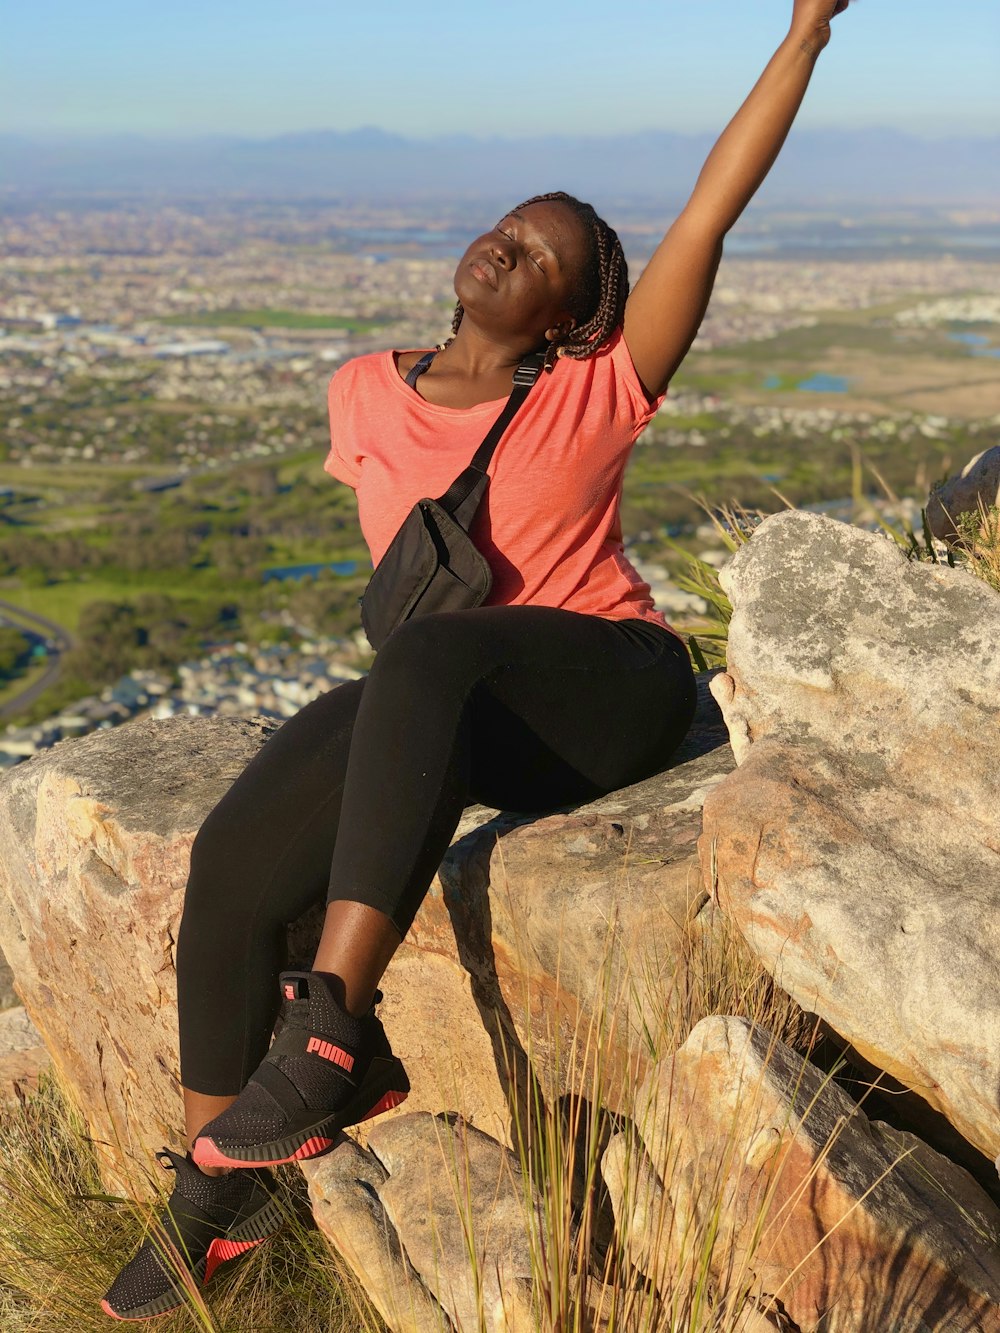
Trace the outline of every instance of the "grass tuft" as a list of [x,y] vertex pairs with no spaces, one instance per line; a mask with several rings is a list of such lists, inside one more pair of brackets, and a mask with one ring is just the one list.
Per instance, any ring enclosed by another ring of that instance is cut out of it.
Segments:
[[996,504],[987,506],[980,500],[977,510],[964,513],[958,517],[957,526],[959,540],[958,544],[966,568],[996,591],[1000,593],[1000,508]]
[[[45,1075],[36,1094],[0,1110],[0,1327],[7,1333],[108,1333],[116,1324],[102,1311],[99,1301],[162,1211],[162,1203],[143,1206],[105,1192],[85,1127],[50,1075]],[[209,1305],[193,1292],[186,1306],[155,1321],[158,1333],[238,1333],[384,1333],[384,1325],[311,1222],[304,1179],[297,1169],[280,1170],[280,1198],[288,1221],[284,1230],[227,1273],[212,1279]],[[163,1173],[164,1201],[172,1179]]]

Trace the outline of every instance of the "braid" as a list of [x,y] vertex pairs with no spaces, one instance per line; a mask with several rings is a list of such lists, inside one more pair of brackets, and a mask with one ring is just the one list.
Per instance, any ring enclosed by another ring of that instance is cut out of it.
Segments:
[[[582,359],[591,356],[610,339],[623,322],[625,305],[629,290],[627,264],[618,235],[596,212],[592,206],[565,192],[556,191],[531,197],[510,211],[517,212],[533,204],[554,201],[564,204],[571,209],[584,226],[590,244],[571,312],[576,320],[574,328],[563,338],[549,343],[546,350],[544,368],[551,371],[558,356]],[[464,312],[460,301],[456,306],[452,323],[452,335],[457,334]]]

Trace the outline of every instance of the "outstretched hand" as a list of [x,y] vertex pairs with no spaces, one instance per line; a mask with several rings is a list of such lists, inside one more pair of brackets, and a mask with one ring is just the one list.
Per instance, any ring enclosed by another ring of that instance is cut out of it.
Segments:
[[830,26],[832,19],[847,9],[850,0],[793,0],[793,13],[791,30],[810,50],[811,54],[817,54],[829,42],[831,33]]

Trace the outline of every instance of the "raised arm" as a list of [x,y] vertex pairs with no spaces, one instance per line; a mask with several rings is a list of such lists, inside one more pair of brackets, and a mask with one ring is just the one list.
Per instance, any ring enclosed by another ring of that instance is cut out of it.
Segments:
[[705,163],[689,201],[659,245],[627,301],[623,334],[639,377],[650,394],[663,393],[691,345],[705,314],[722,254],[725,235],[741,215],[775,161],[802,102],[817,57],[830,39],[830,20],[847,8],[848,0],[793,0],[792,27],[740,109],[721,135]]

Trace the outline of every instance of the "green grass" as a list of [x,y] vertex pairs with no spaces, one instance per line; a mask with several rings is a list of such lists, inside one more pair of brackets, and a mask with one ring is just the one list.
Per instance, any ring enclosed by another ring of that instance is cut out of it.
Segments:
[[161,324],[178,327],[245,328],[280,328],[314,330],[335,330],[358,333],[367,333],[387,322],[382,319],[368,319],[266,308],[243,310],[202,311],[168,316],[158,320]]
[[82,610],[90,602],[98,600],[117,602],[134,599],[145,592],[162,592],[184,597],[205,600],[219,597],[224,590],[216,574],[202,580],[191,573],[181,581],[173,570],[136,575],[134,582],[95,579],[76,582],[68,581],[42,587],[0,587],[0,598],[25,610],[52,620],[72,633],[77,628]]
[[11,486],[20,491],[34,492],[47,488],[66,490],[106,485],[109,476],[126,481],[149,476],[170,475],[177,471],[177,464],[150,462],[139,465],[134,463],[124,464],[116,462],[111,458],[91,463],[73,461],[71,465],[62,466],[43,464],[25,468],[11,463],[0,463],[0,485]]

